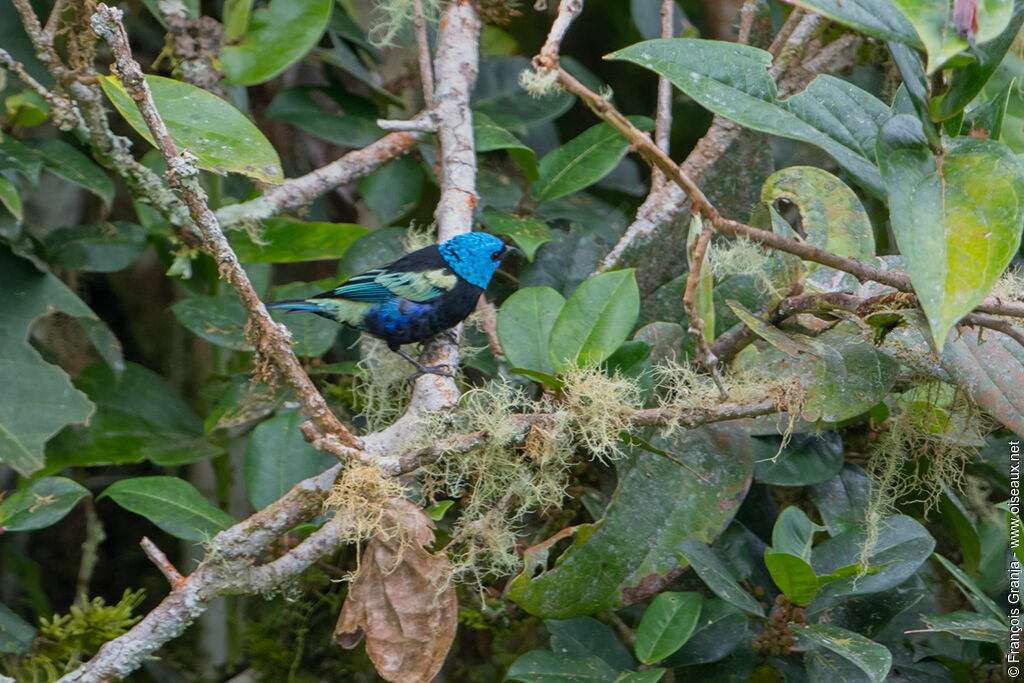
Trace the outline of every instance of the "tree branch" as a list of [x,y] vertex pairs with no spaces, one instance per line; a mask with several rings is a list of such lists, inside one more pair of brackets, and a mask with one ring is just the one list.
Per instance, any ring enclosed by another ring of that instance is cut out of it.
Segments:
[[[434,214],[438,227],[438,241],[444,241],[472,229],[474,210],[478,203],[475,181],[477,171],[470,97],[478,72],[480,22],[471,0],[460,0],[450,3],[442,19],[435,61],[436,85],[434,114],[438,123],[441,196]],[[423,375],[416,380],[409,408],[395,423],[378,433],[364,437],[363,444],[368,452],[379,456],[399,450],[404,442],[415,433],[423,413],[450,409],[458,402],[459,392],[453,380],[436,375]],[[425,346],[423,362],[455,368],[458,364],[458,342],[439,337]],[[456,340],[461,333],[460,326],[455,331]]]
[[92,19],[93,30],[108,42],[115,59],[114,71],[135,103],[168,167],[169,182],[178,192],[188,209],[193,222],[201,229],[205,248],[215,257],[221,273],[235,289],[247,311],[250,321],[256,332],[255,338],[257,353],[271,363],[293,388],[305,412],[323,432],[334,435],[347,446],[358,447],[360,442],[329,410],[325,401],[301,366],[291,349],[291,336],[288,329],[272,320],[220,228],[216,217],[207,205],[205,194],[198,184],[198,173],[192,155],[187,152],[179,154],[171,137],[156,108],[141,68],[132,56],[121,18],[121,11],[100,3]]

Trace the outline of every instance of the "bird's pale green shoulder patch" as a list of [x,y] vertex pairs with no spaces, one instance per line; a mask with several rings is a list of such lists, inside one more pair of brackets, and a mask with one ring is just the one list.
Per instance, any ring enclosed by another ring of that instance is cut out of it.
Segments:
[[423,271],[383,273],[376,278],[377,282],[387,288],[393,295],[401,297],[417,302],[424,302],[437,297],[454,288],[457,283],[457,276],[446,269],[441,268]]

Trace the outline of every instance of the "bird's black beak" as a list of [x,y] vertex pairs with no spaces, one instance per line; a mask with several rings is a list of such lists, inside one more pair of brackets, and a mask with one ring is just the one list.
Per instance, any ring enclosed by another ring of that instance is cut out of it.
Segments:
[[522,253],[521,250],[516,247],[508,245],[505,245],[498,253],[497,260],[501,261],[510,254],[515,253]]

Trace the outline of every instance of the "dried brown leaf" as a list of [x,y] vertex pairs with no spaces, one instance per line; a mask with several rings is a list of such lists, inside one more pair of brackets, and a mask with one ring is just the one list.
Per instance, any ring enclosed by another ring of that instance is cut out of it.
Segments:
[[457,598],[452,584],[448,559],[443,553],[435,555],[423,548],[433,540],[433,523],[418,507],[406,500],[394,500],[383,520],[385,530],[369,541],[335,629],[334,640],[344,647],[354,647],[365,632],[367,652],[381,677],[396,683],[427,683],[440,670],[455,635],[457,620]]

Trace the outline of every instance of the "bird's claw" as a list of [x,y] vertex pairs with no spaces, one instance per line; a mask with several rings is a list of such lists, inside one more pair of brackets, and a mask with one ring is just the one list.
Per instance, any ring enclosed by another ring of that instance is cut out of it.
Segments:
[[417,363],[417,371],[407,380],[411,383],[415,382],[418,378],[426,374],[432,374],[453,379],[455,379],[455,375],[449,372],[443,371],[438,368],[443,367],[451,367],[447,365],[427,366]]

